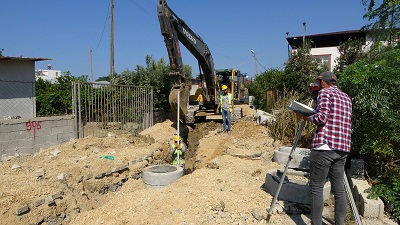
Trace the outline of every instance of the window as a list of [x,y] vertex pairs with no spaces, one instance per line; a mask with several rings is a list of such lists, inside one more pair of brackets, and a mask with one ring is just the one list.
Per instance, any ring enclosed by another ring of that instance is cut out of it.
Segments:
[[313,55],[312,57],[318,61],[319,68],[323,68],[324,66],[328,68],[329,70],[331,67],[331,55]]

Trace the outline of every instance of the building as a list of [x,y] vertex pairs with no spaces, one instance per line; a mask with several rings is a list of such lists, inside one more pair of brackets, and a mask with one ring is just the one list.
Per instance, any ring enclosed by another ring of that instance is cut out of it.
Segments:
[[35,61],[52,60],[48,58],[34,58],[20,57],[0,56],[0,119],[25,118],[29,118],[36,117],[35,69]]
[[[325,65],[332,71],[337,64],[336,60],[340,57],[340,53],[338,49],[341,43],[343,43],[350,39],[360,39],[365,41],[365,45],[369,47],[372,42],[372,38],[368,35],[369,31],[365,30],[351,30],[349,31],[345,31],[328,33],[309,35],[291,37],[287,37],[288,47],[289,54],[296,49],[301,46],[304,40],[308,41],[312,41],[312,46],[310,54],[314,57],[320,59],[321,63]],[[289,48],[290,45],[291,51]]]
[[44,80],[48,81],[52,83],[54,83],[58,80],[56,79],[62,75],[62,74],[61,70],[53,70],[51,64],[48,64],[46,70],[40,69],[35,71],[35,75],[36,79],[40,78]]

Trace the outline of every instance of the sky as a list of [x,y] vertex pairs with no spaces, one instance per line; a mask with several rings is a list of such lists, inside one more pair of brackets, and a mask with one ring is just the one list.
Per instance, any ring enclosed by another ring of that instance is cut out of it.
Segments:
[[[275,68],[282,69],[288,58],[288,47],[285,34],[289,31],[289,36],[303,36],[305,23],[305,34],[309,35],[359,29],[369,22],[363,18],[365,9],[360,0],[274,0],[167,0],[168,6],[196,33],[200,36],[210,49],[216,69],[234,68],[251,77],[268,69]],[[0,17],[0,49],[4,49],[3,55],[44,58],[51,58],[52,60],[36,62],[35,69],[46,69],[49,63],[54,70],[69,71],[73,76],[90,75],[90,58],[89,49],[92,49],[92,68],[94,80],[108,75],[110,70],[110,0],[70,0],[66,1],[52,0],[15,0],[13,1],[2,1]],[[114,56],[115,72],[120,73],[126,69],[134,70],[138,64],[145,66],[145,56],[150,55],[157,61],[163,58],[168,63],[168,56],[157,16],[157,0],[114,0]],[[197,60],[181,45],[183,63],[192,66],[194,77],[199,73]],[[258,60],[256,68],[254,57]]]

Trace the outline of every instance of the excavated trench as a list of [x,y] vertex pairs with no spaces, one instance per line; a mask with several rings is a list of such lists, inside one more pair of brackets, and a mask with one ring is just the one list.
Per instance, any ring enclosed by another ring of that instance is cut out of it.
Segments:
[[[165,149],[158,149],[156,152],[143,158],[131,161],[129,166],[118,168],[114,171],[110,171],[87,177],[81,177],[81,180],[70,181],[71,183],[65,182],[61,191],[54,196],[58,196],[47,203],[43,203],[35,202],[34,205],[43,204],[52,204],[52,211],[47,213],[45,212],[37,213],[43,217],[37,217],[35,221],[30,221],[30,224],[35,224],[39,225],[44,224],[53,225],[66,224],[78,214],[85,211],[94,209],[99,207],[107,202],[107,193],[119,191],[124,184],[130,179],[142,179],[143,175],[143,169],[152,166],[169,164],[171,159],[164,154]],[[181,135],[188,148],[185,158],[186,164],[184,174],[189,175],[196,170],[199,161],[196,161],[196,151],[199,146],[199,140],[201,139],[211,131],[221,128],[221,124],[214,122],[199,123],[193,127],[185,126],[181,128]],[[23,216],[24,214],[31,213],[31,208],[22,207],[18,211],[17,216]],[[137,169],[131,169],[132,166]]]

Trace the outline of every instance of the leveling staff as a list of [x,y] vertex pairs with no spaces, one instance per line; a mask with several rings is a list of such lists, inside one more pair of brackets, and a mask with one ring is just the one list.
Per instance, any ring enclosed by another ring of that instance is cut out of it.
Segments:
[[322,225],[322,213],[324,205],[323,200],[323,190],[328,174],[331,184],[332,191],[335,201],[335,225],[344,225],[347,203],[346,195],[344,185],[344,168],[347,155],[350,151],[351,145],[351,130],[352,102],[348,95],[343,92],[336,86],[337,78],[333,72],[323,72],[318,77],[319,89],[315,111],[317,113],[309,117],[296,113],[297,118],[310,121],[317,126],[312,142],[310,157],[310,180],[309,184],[311,193],[311,225]]

